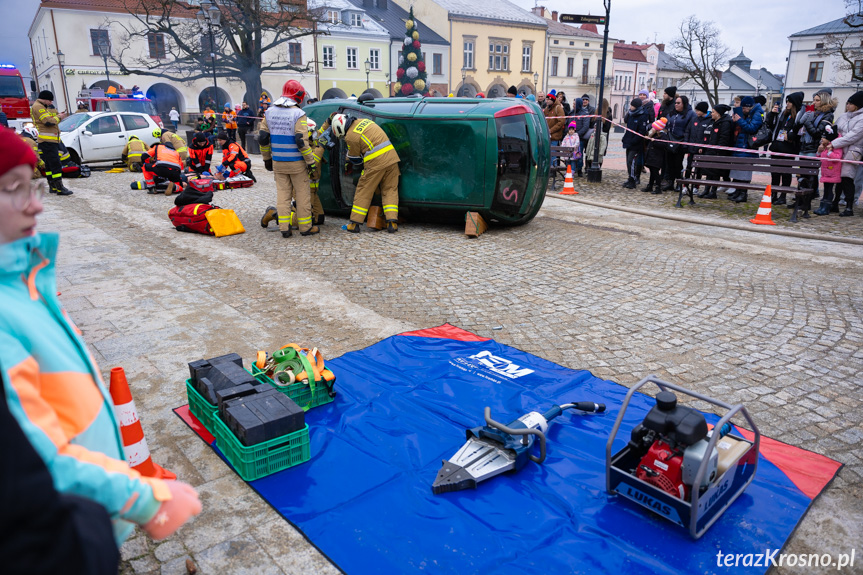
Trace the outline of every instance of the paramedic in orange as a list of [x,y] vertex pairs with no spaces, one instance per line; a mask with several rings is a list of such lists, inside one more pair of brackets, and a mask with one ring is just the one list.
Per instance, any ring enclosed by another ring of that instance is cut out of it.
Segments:
[[231,109],[230,103],[226,103],[224,107],[224,111],[222,114],[222,120],[224,127],[224,129],[227,133],[228,137],[232,142],[236,142],[237,128],[237,115],[235,111]]

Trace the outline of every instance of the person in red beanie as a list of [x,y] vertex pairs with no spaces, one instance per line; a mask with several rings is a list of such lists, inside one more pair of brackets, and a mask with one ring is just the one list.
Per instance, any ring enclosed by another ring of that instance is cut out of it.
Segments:
[[[57,296],[57,285],[53,263],[58,243],[57,234],[36,234],[36,218],[43,209],[44,180],[30,180],[37,157],[13,130],[0,129],[0,263],[0,378],[4,405],[50,475],[49,483],[24,481],[18,457],[3,457],[0,486],[0,553],[4,560],[4,571],[35,573],[105,573],[109,571],[90,567],[75,571],[65,564],[50,572],[37,568],[55,558],[53,542],[30,551],[28,557],[37,560],[34,567],[10,570],[7,561],[23,559],[7,548],[8,537],[29,525],[48,530],[41,512],[47,498],[26,495],[27,491],[48,484],[62,495],[85,500],[88,509],[101,508],[100,519],[111,518],[107,531],[116,550],[137,524],[154,539],[166,538],[202,509],[195,489],[185,483],[145,477],[128,466],[112,402],[99,370]],[[79,535],[84,539],[100,532],[98,527],[79,519]],[[8,436],[3,434],[0,450],[8,449]],[[69,548],[80,554],[86,551],[65,542]],[[21,545],[33,545],[27,539]]]

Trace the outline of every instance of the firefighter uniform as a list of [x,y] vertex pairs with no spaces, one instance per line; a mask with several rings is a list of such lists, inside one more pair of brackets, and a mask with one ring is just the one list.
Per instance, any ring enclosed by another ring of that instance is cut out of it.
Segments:
[[38,140],[38,146],[41,158],[45,164],[45,174],[52,192],[64,191],[64,187],[62,183],[62,166],[60,158],[60,131],[58,125],[61,120],[59,114],[53,104],[44,104],[42,99],[37,99],[31,107],[31,118],[39,133]]
[[295,199],[297,211],[297,223],[301,234],[317,233],[317,229],[313,229],[309,171],[308,167],[314,164],[311,147],[308,142],[308,130],[305,113],[297,106],[274,106],[267,109],[259,136],[270,149],[265,152],[262,146],[262,154],[265,160],[271,159],[277,190],[277,207],[279,228],[284,233],[289,233],[291,229],[291,200]]
[[25,132],[19,135],[23,140],[32,150],[38,159],[37,165],[34,169],[34,172],[31,179],[37,179],[42,177],[42,172],[45,168],[44,163],[41,158],[38,147],[38,142]]
[[214,150],[214,146],[210,142],[205,133],[199,131],[193,138],[189,148],[189,157],[188,164],[191,169],[199,175],[210,171],[210,166]]
[[310,185],[311,207],[313,219],[316,225],[322,224],[324,219],[324,211],[318,193],[322,170],[322,164],[324,160],[325,149],[317,143],[313,149],[312,155],[314,162],[314,168],[310,174]]
[[132,135],[130,138],[122,154],[122,161],[127,164],[128,169],[132,172],[140,172],[143,164],[142,155],[147,149],[146,144],[136,136]]
[[231,141],[236,141],[237,127],[237,120],[236,122],[237,115],[235,111],[231,110],[227,110],[222,113],[222,119],[224,126],[224,128],[228,135]]
[[174,149],[178,154],[183,163],[188,159],[188,149],[185,140],[176,133],[169,131],[162,131],[160,141],[164,144],[170,142],[173,146]]
[[398,181],[400,174],[398,165],[400,158],[383,130],[370,119],[355,119],[346,130],[344,140],[346,145],[349,164],[362,162],[362,173],[355,192],[350,220],[359,225],[365,221],[374,193],[380,193],[382,197],[382,205],[385,218],[388,222],[398,220]]

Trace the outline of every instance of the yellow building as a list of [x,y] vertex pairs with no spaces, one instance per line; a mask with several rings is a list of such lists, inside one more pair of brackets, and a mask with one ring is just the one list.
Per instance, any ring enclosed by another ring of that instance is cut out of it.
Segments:
[[[451,83],[450,91],[457,95],[473,96],[482,91],[487,97],[504,97],[510,86],[515,86],[521,94],[530,94],[543,89],[547,23],[545,19],[504,0],[484,3],[459,0],[429,0],[413,5],[415,16],[451,43],[451,56],[449,64]],[[410,0],[395,0],[401,7],[410,8]]]

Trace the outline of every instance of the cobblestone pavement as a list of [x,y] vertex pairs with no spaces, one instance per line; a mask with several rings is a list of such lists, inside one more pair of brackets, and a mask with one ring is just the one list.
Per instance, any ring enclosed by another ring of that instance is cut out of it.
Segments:
[[[744,402],[765,435],[836,458],[847,464],[791,538],[789,552],[862,553],[863,417],[863,298],[860,293],[863,250],[859,246],[763,235],[668,221],[549,199],[534,222],[516,229],[493,229],[478,239],[467,239],[457,226],[406,223],[398,234],[375,233],[347,234],[338,229],[344,220],[328,217],[320,236],[284,238],[257,225],[264,206],[274,203],[274,183],[256,160],[260,183],[251,189],[217,192],[215,204],[235,209],[246,226],[246,234],[219,239],[173,231],[166,216],[171,199],[128,190],[134,175],[95,173],[90,179],[71,181],[74,197],[47,197],[41,228],[62,231],[58,268],[60,296],[105,372],[117,365],[125,367],[154,458],[200,490],[205,512],[167,541],[155,545],[139,533],[122,547],[122,573],[184,573],[186,558],[193,558],[201,573],[333,573],[337,570],[236,476],[170,410],[185,403],[186,362],[235,351],[249,359],[257,349],[272,349],[292,340],[314,344],[330,359],[400,332],[448,322],[567,366],[630,386],[650,372],[729,402]],[[645,202],[669,200],[637,194],[629,194]],[[618,176],[608,171],[603,180],[613,182]],[[620,191],[597,192],[622,197]]]

